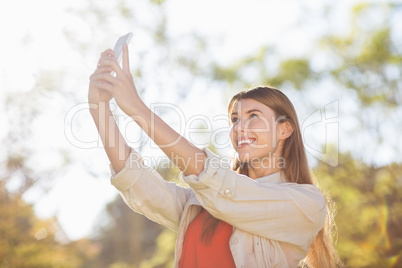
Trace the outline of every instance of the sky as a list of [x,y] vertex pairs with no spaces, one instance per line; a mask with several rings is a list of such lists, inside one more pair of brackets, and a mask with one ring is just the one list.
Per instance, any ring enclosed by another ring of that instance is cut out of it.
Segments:
[[[116,13],[110,12],[110,24],[106,28],[96,27],[96,18],[78,15],[89,5],[90,1],[74,0],[51,1],[47,0],[16,0],[5,3],[0,10],[0,32],[3,37],[0,46],[2,53],[0,68],[0,100],[4,101],[6,95],[20,93],[27,106],[35,106],[41,114],[32,123],[30,148],[36,153],[28,164],[40,172],[51,171],[54,178],[46,181],[47,192],[34,190],[27,193],[26,200],[35,204],[35,210],[38,216],[45,218],[56,215],[69,238],[75,240],[90,234],[106,203],[114,199],[117,192],[109,183],[109,164],[97,137],[96,129],[86,109],[86,98],[89,76],[94,69],[100,52],[107,47],[112,47],[117,37],[132,30],[132,26],[116,18]],[[176,38],[196,31],[216,45],[212,47],[213,58],[222,63],[230,63],[240,56],[250,54],[263,44],[280,42],[280,52],[291,56],[303,53],[315,36],[325,29],[313,21],[305,20],[301,29],[297,27],[303,12],[301,2],[313,12],[319,12],[322,1],[298,1],[294,0],[276,1],[251,0],[247,1],[212,0],[199,1],[169,0],[166,4],[169,34]],[[201,114],[211,118],[218,115],[224,116],[227,98],[205,82],[195,82],[185,102],[179,105],[188,119]],[[129,47],[132,67],[144,70],[144,78],[149,80],[147,90],[143,93],[145,101],[163,100],[174,103],[177,98],[168,90],[157,90],[157,84],[151,84],[152,72],[147,71],[151,67],[136,65],[140,52],[146,51],[151,42],[144,32],[136,32]],[[46,74],[50,82],[62,95],[50,92],[37,103],[30,102],[28,92],[34,87],[46,87],[37,82]],[[333,31],[344,32],[348,7],[355,1],[340,0],[333,19],[339,18],[338,23],[331,25]],[[152,26],[154,11],[147,9],[134,9],[139,23]],[[109,1],[97,1],[97,6],[107,13],[114,4]],[[336,111],[338,104],[329,98],[316,100]],[[123,122],[123,129],[128,133],[140,133],[130,122]],[[0,116],[1,122],[14,122],[2,106]],[[0,131],[0,138],[4,138],[9,126],[2,123],[3,127]],[[68,169],[62,169],[67,157],[71,163]],[[208,106],[198,101],[202,98],[209,98]],[[211,123],[226,125],[219,118]],[[142,142],[140,138],[131,142],[135,144]],[[145,5],[143,0],[138,2],[139,7]],[[150,155],[158,152],[151,150],[146,153]],[[314,114],[315,109],[303,113]],[[173,83],[165,86],[172,90]],[[167,71],[164,75],[168,78],[171,74]],[[0,156],[4,159],[4,151]],[[65,152],[64,157],[59,151]]]

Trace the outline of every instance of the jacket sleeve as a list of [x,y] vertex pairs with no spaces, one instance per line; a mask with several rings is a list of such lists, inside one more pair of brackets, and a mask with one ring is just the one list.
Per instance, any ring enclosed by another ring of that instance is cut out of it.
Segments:
[[192,175],[183,177],[184,181],[193,189],[202,206],[210,212],[213,216],[226,222],[241,230],[270,239],[298,245],[304,245],[312,241],[324,224],[326,213],[326,201],[319,189],[313,185],[308,184],[260,182],[243,175],[238,174],[230,168],[228,161],[224,162],[206,148],[207,158],[204,169],[198,176]]
[[192,190],[189,188],[178,187],[175,183],[165,181],[156,170],[145,166],[141,156],[132,148],[130,155],[125,164],[124,168],[116,174],[111,167],[111,182],[119,191],[123,199],[128,206],[135,211],[146,216],[151,220],[167,227],[175,231],[179,228],[180,221],[183,210]]

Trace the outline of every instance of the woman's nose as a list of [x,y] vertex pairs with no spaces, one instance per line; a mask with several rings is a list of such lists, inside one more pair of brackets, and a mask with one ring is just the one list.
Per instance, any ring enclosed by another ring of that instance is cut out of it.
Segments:
[[239,120],[236,125],[235,124],[234,130],[238,132],[245,132],[248,128],[248,121],[244,120]]

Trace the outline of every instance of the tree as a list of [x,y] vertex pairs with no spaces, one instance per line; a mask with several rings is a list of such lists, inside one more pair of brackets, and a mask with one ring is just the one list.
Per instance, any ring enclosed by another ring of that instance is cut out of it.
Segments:
[[402,166],[395,163],[385,166],[378,166],[368,165],[361,161],[354,159],[349,153],[340,155],[341,160],[337,168],[321,163],[313,170],[322,188],[329,192],[336,205],[337,213],[335,218],[338,229],[338,250],[344,262],[350,267],[363,267],[367,268],[382,267],[399,267],[402,263],[402,235],[400,231],[402,224],[402,193],[400,189]]
[[[53,218],[45,220],[39,219],[35,216],[32,205],[28,204],[18,195],[12,194],[6,191],[4,180],[0,184],[0,267],[82,267],[93,255],[91,251],[91,243],[85,239],[72,243],[68,243],[65,238],[56,218]],[[85,251],[81,252],[84,247]]]
[[131,267],[138,267],[143,260],[152,256],[155,251],[155,242],[158,236],[162,231],[163,227],[149,220],[145,217],[132,211],[123,201],[121,197],[117,196],[115,200],[107,205],[105,213],[107,214],[100,217],[100,225],[97,229],[93,242],[100,246],[100,252],[93,261],[92,266],[101,267],[116,267],[113,265],[128,265]]

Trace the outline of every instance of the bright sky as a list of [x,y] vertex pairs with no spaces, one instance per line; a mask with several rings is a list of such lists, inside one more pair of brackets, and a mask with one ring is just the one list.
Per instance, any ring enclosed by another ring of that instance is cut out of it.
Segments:
[[[54,179],[45,182],[50,190],[45,194],[34,190],[26,196],[27,200],[35,202],[35,208],[39,216],[46,217],[56,215],[70,239],[78,239],[90,233],[96,220],[104,205],[115,197],[117,192],[109,183],[108,162],[102,148],[84,149],[78,147],[93,147],[90,142],[96,142],[97,133],[85,108],[88,78],[93,69],[101,50],[113,46],[116,38],[120,35],[133,30],[131,26],[115,19],[108,29],[98,28],[93,18],[88,19],[77,15],[77,10],[84,9],[90,1],[74,0],[53,1],[49,0],[14,0],[3,4],[0,10],[0,26],[2,59],[0,63],[0,91],[9,93],[18,92],[29,92],[44,72],[49,72],[58,91],[66,93],[68,100],[57,94],[51,94],[41,103],[26,103],[35,106],[43,113],[32,125],[34,143],[29,145],[36,153],[29,164],[39,171],[56,170],[64,164],[65,159],[59,155],[59,150],[63,150],[72,162],[71,168],[54,173]],[[313,21],[304,23],[303,28],[296,28],[302,15],[301,2],[313,11],[324,1],[299,1],[295,0],[277,1],[251,0],[252,1],[214,0],[197,1],[179,0],[168,0],[167,6],[169,31],[172,36],[178,36],[195,31],[211,39],[216,45],[213,49],[214,57],[222,62],[229,62],[242,55],[251,54],[263,44],[270,44],[280,41],[282,53],[296,55],[303,52],[311,39],[323,29]],[[196,84],[187,99],[181,106],[186,115],[194,115],[195,112],[209,116],[225,114],[226,96],[217,95],[215,90],[200,82]],[[137,58],[136,52],[147,49],[147,38],[141,39],[141,33],[136,33],[130,46],[131,58]],[[170,92],[155,91],[152,95],[152,85],[144,94],[144,98],[150,102],[155,99],[168,101],[176,96]],[[149,10],[135,9],[141,23],[152,24],[153,13]],[[337,16],[345,16],[347,8],[353,1],[339,1]],[[111,5],[110,1],[97,1],[104,11]],[[344,19],[331,26],[337,30],[342,29]],[[0,130],[0,137],[4,138],[8,125],[2,123],[5,127]],[[7,121],[7,114],[1,111],[0,116],[1,123]],[[208,105],[198,102],[202,97],[211,100]],[[66,35],[74,39],[77,46],[72,46],[73,42],[67,42]],[[79,144],[73,139],[88,142]],[[143,1],[138,1],[138,6],[144,6]],[[63,77],[59,77],[60,70],[64,71]],[[85,49],[80,49],[80,44],[86,45]],[[4,98],[6,94],[0,94],[0,98]]]

